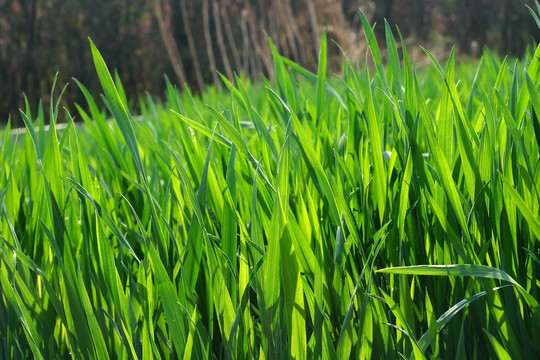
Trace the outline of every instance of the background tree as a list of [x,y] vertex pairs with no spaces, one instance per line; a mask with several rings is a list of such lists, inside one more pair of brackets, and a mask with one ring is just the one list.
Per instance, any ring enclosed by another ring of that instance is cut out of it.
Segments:
[[[460,52],[474,56],[480,55],[484,46],[503,54],[521,56],[534,37],[539,40],[538,30],[522,1],[510,0],[294,0],[100,0],[88,1],[66,0],[0,0],[0,94],[0,122],[6,122],[10,114],[15,126],[22,125],[17,116],[18,108],[24,106],[22,92],[26,94],[34,111],[40,98],[46,102],[55,73],[59,71],[59,88],[75,76],[93,92],[100,92],[86,39],[91,36],[111,67],[117,69],[130,99],[147,91],[159,96],[164,88],[164,73],[180,84],[187,83],[194,92],[209,84],[220,85],[216,70],[231,78],[233,73],[242,73],[258,80],[262,75],[272,78],[273,64],[265,33],[271,36],[281,53],[311,70],[316,70],[319,39],[323,28],[327,29],[330,39],[337,41],[353,61],[362,59],[366,46],[361,37],[358,8],[362,8],[369,18],[377,22],[376,33],[383,41],[384,33],[383,18],[397,26],[408,41],[428,48],[439,47],[441,54],[446,53],[451,45],[456,44]],[[65,104],[85,103],[76,86],[70,86],[65,94]],[[330,45],[330,66],[337,71],[342,58],[338,47]],[[534,0],[525,0],[526,4],[533,5]]]

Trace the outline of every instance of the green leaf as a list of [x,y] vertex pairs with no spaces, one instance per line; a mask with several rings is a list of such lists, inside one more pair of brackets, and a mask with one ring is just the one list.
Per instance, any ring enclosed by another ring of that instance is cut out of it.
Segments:
[[457,264],[453,265],[425,265],[407,266],[387,268],[377,270],[377,272],[393,274],[408,275],[450,276],[470,276],[482,278],[489,278],[509,282],[516,287],[535,314],[538,312],[538,302],[524,288],[505,272],[496,268],[483,265],[463,264]]
[[511,360],[512,358],[496,338],[489,332],[485,329],[483,329],[484,332],[488,338],[493,347],[493,349],[498,359],[503,360]]
[[327,49],[326,30],[323,32],[320,44],[319,57],[318,63],[317,78],[317,115],[316,117],[317,121],[320,121],[323,112],[323,108],[326,104],[324,95],[325,95],[326,74],[327,70]]

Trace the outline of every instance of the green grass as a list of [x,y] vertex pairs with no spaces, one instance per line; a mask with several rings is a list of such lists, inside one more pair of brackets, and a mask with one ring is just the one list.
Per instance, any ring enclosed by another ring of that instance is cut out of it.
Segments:
[[90,93],[78,83],[88,102],[89,113],[77,106],[80,126],[66,109],[68,128],[57,132],[55,125],[59,110],[51,105],[51,130],[43,131],[43,113],[21,112],[28,130],[17,138],[10,135],[9,126],[2,137],[0,165],[0,358],[174,359],[179,358],[333,358],[535,358],[540,356],[540,242],[540,95],[540,48],[520,61],[501,59],[487,51],[479,63],[460,64],[453,51],[444,65],[437,62],[417,73],[404,45],[400,54],[386,24],[389,60],[384,64],[367,20],[363,20],[375,67],[355,66],[345,59],[342,75],[331,77],[326,66],[326,34],[322,39],[317,75],[273,52],[277,78],[264,86],[241,79],[222,79],[229,91],[218,93],[210,89],[198,98],[169,84],[165,103],[141,100],[143,121],[134,121],[118,77],[112,78],[98,50],[90,44],[108,111],[99,109]]

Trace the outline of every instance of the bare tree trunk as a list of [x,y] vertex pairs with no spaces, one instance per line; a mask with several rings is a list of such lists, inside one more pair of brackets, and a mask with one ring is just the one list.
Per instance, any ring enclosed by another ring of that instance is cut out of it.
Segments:
[[209,16],[209,5],[208,0],[203,0],[203,21],[204,33],[206,45],[207,53],[211,72],[214,84],[215,84],[216,88],[220,87],[219,79],[218,79],[216,66],[210,29]]
[[260,40],[258,37],[259,30],[255,23],[255,15],[252,7],[249,5],[246,17],[245,18],[247,22],[248,28],[246,32],[246,36],[249,36],[251,41],[250,42],[253,50],[248,55],[249,58],[252,64],[252,74],[258,76],[263,71],[262,56],[260,48]]
[[242,12],[241,28],[243,41],[242,51],[242,66],[244,74],[248,74],[250,66],[249,64],[251,59],[250,55],[250,38],[248,34],[247,16],[249,16],[249,13],[247,9],[244,9]]
[[318,30],[319,24],[318,26],[317,12],[315,7],[312,2],[312,0],[306,0],[309,11],[312,30],[313,41],[314,47],[316,51],[317,55],[319,52],[319,44],[320,40],[319,29]]
[[[259,17],[251,16],[249,18],[252,30],[252,36],[254,48],[255,48],[258,55],[257,60],[262,60],[262,63],[268,74],[272,77],[274,72],[274,67],[271,55],[267,45],[266,48],[266,52],[262,45],[267,43],[267,41],[261,30],[265,30],[265,25],[264,21],[266,17],[267,17],[263,5],[260,9]],[[259,19],[259,26],[257,26],[256,19]],[[260,39],[258,39],[257,34],[260,34]]]
[[160,32],[161,37],[163,41],[170,60],[179,82],[181,85],[185,84],[186,80],[183,63],[178,49],[175,42],[170,26],[170,19],[165,19],[160,1],[161,0],[149,0],[153,11],[157,20]]
[[197,85],[199,90],[203,89],[204,85],[204,82],[201,70],[194,39],[193,34],[191,30],[189,18],[188,11],[186,4],[186,0],[180,0],[180,3],[182,19],[187,38],[188,44],[192,58]]
[[305,51],[298,27],[292,11],[291,0],[285,0],[285,11],[289,30],[290,34],[290,45],[293,49],[292,53],[295,58],[295,61],[300,61],[300,63],[305,65],[306,62]]
[[227,77],[228,79],[233,80],[233,74],[229,60],[226,48],[223,37],[221,25],[220,13],[219,9],[220,3],[219,5],[219,0],[213,0],[213,12],[215,27],[215,33],[217,38],[218,46],[220,50],[221,56]]
[[234,71],[240,71],[241,67],[242,67],[239,54],[238,48],[236,43],[234,37],[231,25],[230,18],[226,12],[226,7],[221,7],[221,15],[224,20],[224,27],[227,38],[234,62]]
[[264,14],[261,10],[261,19],[263,16],[268,20],[268,24],[265,29],[272,40],[280,52],[280,53],[284,53],[286,49],[286,44],[282,45],[283,37],[279,35],[281,31],[279,10],[277,7],[276,1],[272,1],[267,8],[264,9]]

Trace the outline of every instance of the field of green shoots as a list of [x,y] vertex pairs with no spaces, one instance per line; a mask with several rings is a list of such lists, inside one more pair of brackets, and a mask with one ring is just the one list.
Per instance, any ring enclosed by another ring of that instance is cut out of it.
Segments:
[[[345,61],[340,76],[327,74],[327,36],[322,36],[318,72],[314,74],[274,52],[275,80],[256,85],[243,78],[223,79],[225,92],[209,90],[197,97],[168,83],[167,100],[161,103],[141,98],[142,117],[132,116],[119,79],[111,76],[98,50],[90,43],[97,74],[102,84],[106,109],[96,106],[100,94],[91,94],[77,82],[88,103],[71,112],[51,106],[51,127],[45,132],[43,112],[21,111],[27,130],[14,137],[7,128],[1,138],[0,173],[0,359],[269,359],[472,358],[531,359],[540,357],[540,47],[520,61],[503,59],[486,51],[480,62],[465,63],[453,52],[439,63],[430,53],[431,66],[417,70],[404,45],[399,51],[388,24],[384,60],[365,17],[361,17],[370,47],[369,66]],[[70,121],[66,129],[55,129],[60,111]]]

